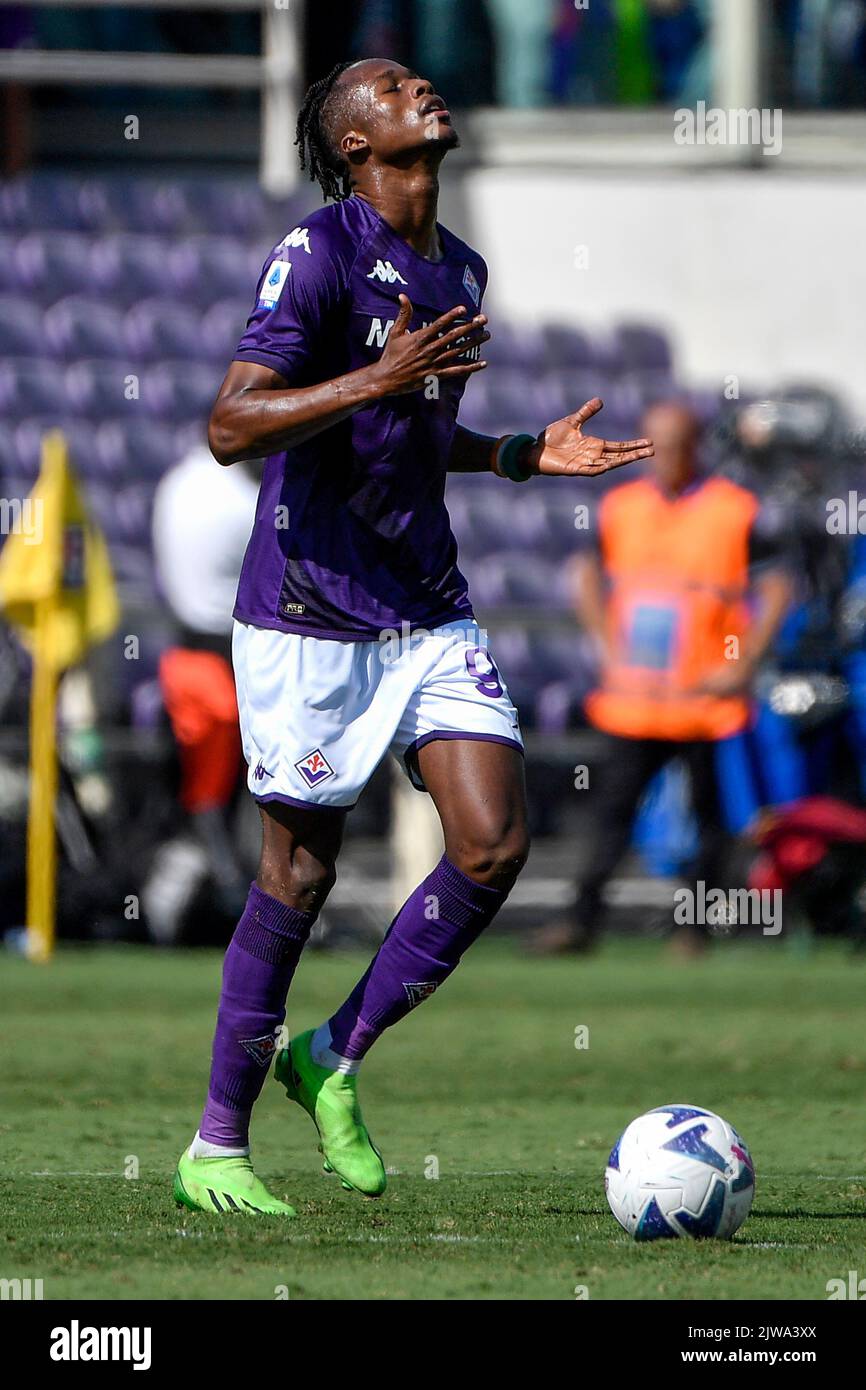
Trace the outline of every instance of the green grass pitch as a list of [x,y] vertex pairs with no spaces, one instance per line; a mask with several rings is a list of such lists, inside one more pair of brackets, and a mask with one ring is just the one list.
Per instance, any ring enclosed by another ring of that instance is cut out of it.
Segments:
[[[831,945],[803,954],[782,941],[720,946],[707,961],[674,964],[656,943],[614,941],[593,960],[527,961],[506,938],[479,942],[450,983],[377,1044],[360,1079],[366,1118],[394,1176],[381,1202],[364,1201],[321,1173],[312,1125],[269,1077],[253,1123],[254,1155],[262,1177],[299,1210],[295,1222],[210,1217],[177,1210],[169,1193],[174,1160],[194,1130],[201,1109],[220,966],[218,952],[160,953],[133,948],[62,950],[48,968],[7,957],[0,972],[2,1043],[2,1277],[43,1278],[45,1299],[573,1299],[581,1286],[591,1299],[826,1299],[827,1280],[866,1273],[866,965]],[[718,1110],[743,1133],[756,1159],[758,1187],[752,1215],[732,1243],[674,1241],[638,1247],[620,1231],[607,1209],[601,1176],[610,1147],[626,1123],[645,1108],[681,1100]],[[293,1031],[318,1022],[342,999],[366,960],[359,955],[307,954],[297,974],[288,1015]],[[575,1048],[576,1028],[588,1028],[588,1048]]]

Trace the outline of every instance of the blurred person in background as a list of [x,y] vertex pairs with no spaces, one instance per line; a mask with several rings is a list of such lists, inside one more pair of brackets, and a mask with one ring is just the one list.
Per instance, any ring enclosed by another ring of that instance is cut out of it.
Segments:
[[[657,774],[675,758],[687,765],[700,843],[690,878],[723,887],[728,842],[718,782],[716,744],[740,733],[748,724],[752,680],[787,611],[792,589],[778,542],[761,532],[757,497],[736,483],[703,474],[698,466],[699,424],[689,407],[671,401],[651,408],[641,425],[655,441],[656,457],[643,478],[610,491],[600,506],[596,552],[578,557],[574,564],[574,604],[583,627],[597,639],[602,665],[600,684],[587,700],[587,716],[606,738],[591,840],[586,851],[587,868],[570,911],[537,933],[533,945],[541,952],[585,949],[595,941],[604,919],[604,889],[628,848],[641,797]],[[700,947],[701,937],[684,929],[682,945]]]
[[[363,7],[350,47],[352,52],[402,50],[419,69],[429,73],[438,88],[447,87],[451,99],[457,106],[495,105],[519,108],[542,107],[549,103],[554,36],[562,0],[475,0],[373,0]],[[493,72],[489,71],[491,49],[493,53]]]
[[416,66],[430,73],[437,86],[447,86],[456,106],[496,105],[515,109],[532,109],[559,103],[645,104],[681,96],[685,101],[708,95],[710,66],[708,0],[593,0],[592,7],[580,8],[568,0],[424,0],[371,0],[358,17],[350,47],[353,53],[400,48],[410,53]]
[[783,8],[782,25],[788,31],[791,54],[791,83],[793,96],[798,105],[808,108],[818,106],[841,107],[862,106],[866,100],[866,0],[795,0]]
[[862,444],[853,443],[841,401],[821,387],[800,386],[740,409],[728,439],[721,442],[724,467],[735,482],[750,478],[760,487],[765,513],[774,512],[785,534],[797,581],[796,599],[787,612],[758,685],[756,718],[738,791],[738,800],[754,817],[760,808],[818,795],[833,795],[855,803],[866,801],[866,539],[848,522],[842,529],[830,520],[832,507],[862,490]]
[[178,641],[162,653],[159,663],[159,685],[180,758],[181,777],[179,798],[193,831],[193,847],[186,841],[161,847],[141,894],[151,932],[164,942],[176,939],[186,907],[205,873],[212,877],[223,910],[233,914],[245,901],[248,885],[227,829],[226,818],[238,785],[241,760],[238,714],[231,660],[231,610],[244,553],[253,525],[260,473],[255,463],[244,462],[233,470],[220,469],[206,446],[200,444],[164,475],[155,492],[152,525],[154,555],[159,585],[178,626]]

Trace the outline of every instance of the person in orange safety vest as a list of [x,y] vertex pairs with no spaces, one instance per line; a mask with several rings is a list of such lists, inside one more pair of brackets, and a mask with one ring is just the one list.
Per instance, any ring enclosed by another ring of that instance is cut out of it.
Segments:
[[535,945],[541,951],[586,949],[603,923],[603,890],[629,846],[640,798],[655,775],[673,759],[681,759],[688,769],[700,843],[693,878],[722,887],[726,841],[716,777],[714,744],[741,732],[750,720],[750,689],[756,670],[780,626],[790,601],[791,584],[778,542],[766,534],[759,523],[760,505],[754,493],[726,479],[703,474],[698,468],[699,424],[690,408],[672,401],[654,406],[642,421],[642,431],[655,442],[655,456],[642,477],[612,489],[600,503],[596,550],[573,561],[575,611],[596,642],[600,660],[600,681],[586,701],[586,716],[604,736],[597,791],[585,872],[571,910],[537,934]]

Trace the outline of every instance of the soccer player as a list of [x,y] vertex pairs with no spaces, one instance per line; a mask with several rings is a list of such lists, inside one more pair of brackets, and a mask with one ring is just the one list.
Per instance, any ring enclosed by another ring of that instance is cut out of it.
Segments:
[[[538,475],[595,475],[653,453],[648,439],[608,442],[583,434],[583,425],[602,408],[598,398],[538,434],[485,438],[456,425],[466,379],[484,368],[486,265],[479,255],[437,222],[438,169],[459,140],[444,103],[425,79],[390,59],[341,64],[309,90],[297,121],[301,162],[331,201],[288,234],[266,260],[253,311],[212,412],[209,439],[220,464],[268,456],[234,611],[233,654],[243,746],[264,829],[260,868],[226,955],[207,1100],[199,1131],[177,1164],[174,1197],[193,1209],[294,1214],[252,1172],[248,1136],[250,1115],[276,1051],[275,1077],[316,1125],[325,1168],[369,1198],[385,1191],[385,1168],[362,1120],[356,1090],[361,1061],[380,1035],[441,986],[504,902],[528,854],[521,738],[515,709],[475,621],[443,498],[447,471],[489,471],[510,485]],[[443,826],[446,853],[398,913],[366,973],[330,1018],[281,1047],[287,992],[305,942],[331,886],[347,814],[388,749],[401,758],[414,784],[431,795]]]

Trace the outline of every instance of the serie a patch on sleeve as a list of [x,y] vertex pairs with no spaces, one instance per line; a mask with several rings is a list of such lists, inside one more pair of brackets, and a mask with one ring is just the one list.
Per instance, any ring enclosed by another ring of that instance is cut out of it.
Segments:
[[258,308],[272,309],[276,306],[291,268],[291,263],[286,261],[273,260],[263,281],[258,302]]

